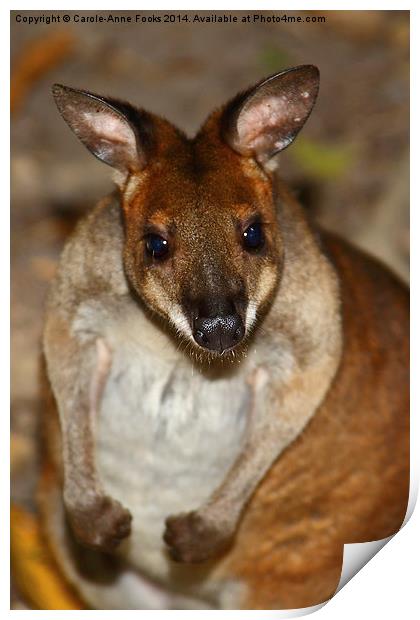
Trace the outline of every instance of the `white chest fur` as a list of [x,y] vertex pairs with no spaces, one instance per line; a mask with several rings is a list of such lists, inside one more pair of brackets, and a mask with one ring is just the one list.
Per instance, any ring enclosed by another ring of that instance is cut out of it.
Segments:
[[120,500],[133,514],[132,535],[121,547],[121,553],[138,568],[156,578],[165,580],[169,573],[173,574],[162,539],[165,518],[170,515],[198,508],[223,479],[228,469],[240,451],[247,416],[249,392],[245,379],[245,366],[238,372],[211,379],[198,371],[184,354],[179,353],[165,335],[160,333],[137,309],[130,310],[123,317],[119,314],[118,321],[104,320],[104,336],[114,351],[112,369],[105,391],[97,427],[96,459],[104,488],[112,496]]

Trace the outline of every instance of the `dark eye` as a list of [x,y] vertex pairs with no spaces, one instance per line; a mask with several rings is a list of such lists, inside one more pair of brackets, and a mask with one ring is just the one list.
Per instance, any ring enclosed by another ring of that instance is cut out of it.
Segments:
[[167,254],[169,249],[169,245],[167,240],[160,236],[156,234],[149,234],[146,238],[146,249],[149,254],[154,258],[159,259],[164,258]]
[[243,234],[243,243],[245,248],[251,250],[260,249],[264,244],[264,234],[260,223],[256,222],[248,227]]

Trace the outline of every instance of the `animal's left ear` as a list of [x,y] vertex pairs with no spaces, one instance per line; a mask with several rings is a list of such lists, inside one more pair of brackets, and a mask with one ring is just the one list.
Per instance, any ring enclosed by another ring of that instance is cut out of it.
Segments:
[[236,151],[244,156],[254,156],[257,161],[263,165],[267,163],[274,155],[288,146],[294,139],[306,121],[315,103],[319,87],[319,72],[316,66],[310,65],[302,65],[271,76],[246,92],[239,95],[227,106],[223,114],[222,123],[222,130],[225,141]]

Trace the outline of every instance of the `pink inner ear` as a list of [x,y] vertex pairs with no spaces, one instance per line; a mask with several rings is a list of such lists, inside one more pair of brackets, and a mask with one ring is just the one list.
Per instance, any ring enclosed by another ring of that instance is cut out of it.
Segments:
[[139,156],[137,148],[135,135],[129,125],[121,118],[110,112],[92,111],[83,111],[80,115],[79,125],[80,129],[75,131],[81,136],[83,142],[83,135],[89,134],[89,141],[95,153],[100,159],[117,168],[136,170],[139,166]]
[[[251,104],[248,109],[244,109],[240,115],[238,121],[237,129],[240,144],[251,150],[258,150],[266,141],[264,134],[268,134],[271,138],[275,129],[280,129],[278,138],[275,142],[274,146],[277,150],[283,148],[289,144],[290,140],[287,136],[281,136],[281,127],[288,119],[290,112],[288,99],[286,95],[275,96],[265,98],[259,102]],[[296,123],[300,120],[296,118]]]
[[134,145],[134,138],[131,129],[120,119],[108,113],[92,112],[87,111],[82,113],[83,120],[100,139],[116,144],[121,144]]
[[240,153],[254,153],[260,162],[268,161],[275,153],[287,147],[292,141],[304,124],[313,105],[317,93],[312,93],[301,84],[291,86],[284,88],[277,94],[257,95],[246,103],[241,111],[237,120],[237,133],[234,146]]

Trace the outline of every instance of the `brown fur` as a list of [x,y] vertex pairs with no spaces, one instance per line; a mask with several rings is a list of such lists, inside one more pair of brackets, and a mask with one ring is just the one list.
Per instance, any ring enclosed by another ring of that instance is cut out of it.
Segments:
[[[220,561],[219,576],[244,579],[250,593],[243,605],[243,609],[270,609],[306,607],[325,601],[334,593],[341,575],[343,544],[382,539],[398,531],[404,519],[408,498],[409,472],[408,353],[407,327],[408,296],[405,288],[377,262],[328,234],[323,234],[323,246],[340,275],[345,344],[340,369],[325,401],[300,437],[290,446],[265,477],[247,508],[233,547]],[[51,508],[48,498],[58,483],[54,474],[56,467],[44,469],[43,488],[44,514]],[[60,444],[59,429],[52,430],[52,422],[57,419],[51,410],[46,418],[50,427],[48,446]],[[55,555],[60,557],[60,550],[54,550]]]
[[381,539],[395,533],[403,522],[407,506],[409,478],[408,391],[408,344],[407,333],[408,295],[403,286],[378,263],[330,235],[323,235],[324,246],[340,275],[344,331],[344,346],[340,369],[323,405],[298,439],[286,451],[265,478],[247,509],[233,552],[225,561],[224,571],[245,579],[251,593],[243,608],[260,609],[305,607],[324,601],[334,593],[341,575],[343,544]]
[[[382,266],[329,235],[320,236],[310,228],[300,206],[273,174],[272,155],[289,144],[308,116],[317,93],[318,74],[314,67],[301,67],[267,80],[210,117],[192,141],[167,122],[124,104],[58,86],[57,99],[61,113],[95,155],[119,169],[120,201],[106,201],[84,220],[65,250],[49,302],[45,341],[49,374],[59,407],[63,438],[64,500],[74,535],[83,543],[109,552],[129,533],[131,516],[127,509],[104,493],[95,465],[95,422],[114,353],[103,338],[102,320],[114,327],[130,311],[162,318],[160,336],[166,347],[178,341],[170,325],[192,328],[199,305],[216,299],[231,300],[242,323],[252,303],[258,319],[235,351],[250,352],[249,360],[236,359],[228,369],[219,355],[195,344],[189,349],[205,379],[236,375],[249,385],[244,441],[229,471],[204,503],[191,512],[167,516],[164,538],[173,559],[182,563],[213,561],[214,578],[227,582],[236,578],[245,590],[239,606],[254,609],[302,607],[322,602],[332,594],[339,581],[343,543],[383,538],[399,528],[405,512],[408,489],[407,345],[408,335],[406,290]],[[243,246],[243,232],[257,217],[264,230],[265,243],[253,253]],[[162,235],[169,245],[169,254],[160,262],[146,251],[149,233]],[[125,364],[142,367],[136,353],[126,352]],[[64,553],[64,545],[57,544],[57,554]],[[111,472],[120,474],[118,461]],[[57,443],[54,429],[49,441]],[[77,105],[85,111],[79,119]],[[141,142],[141,128],[148,138]]]
[[[257,213],[263,223],[267,239],[267,245],[261,259],[276,269],[281,257],[281,238],[273,225],[273,201],[270,177],[265,174],[252,158],[240,158],[223,141],[220,135],[220,110],[209,118],[195,139],[189,140],[177,130],[160,119],[155,119],[156,140],[161,146],[147,169],[134,177],[130,182],[136,190],[123,195],[123,209],[125,217],[125,267],[132,284],[139,295],[146,299],[147,305],[161,315],[162,311],[156,300],[157,285],[169,300],[178,302],[187,296],[194,300],[210,296],[209,280],[214,280],[213,296],[217,296],[220,289],[230,289],[233,296],[243,283],[250,296],[260,268],[259,262],[240,251],[240,236]],[[148,270],[149,261],[139,244],[139,233],[141,231],[156,232],[168,238],[172,250],[169,259],[156,269]],[[213,257],[212,263],[205,262],[208,255]]]

